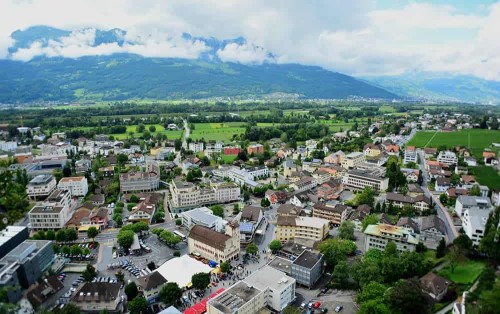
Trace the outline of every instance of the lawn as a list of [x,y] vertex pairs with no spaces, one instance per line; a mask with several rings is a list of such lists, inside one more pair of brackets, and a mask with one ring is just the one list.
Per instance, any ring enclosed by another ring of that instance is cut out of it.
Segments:
[[496,170],[495,172],[495,168],[488,166],[478,166],[476,167],[471,167],[471,169],[475,177],[480,184],[488,186],[491,190],[500,189],[500,176]]
[[190,136],[194,140],[196,140],[204,138],[206,141],[213,140],[219,141],[230,142],[234,134],[240,134],[245,132],[246,122],[229,122],[227,123],[195,123]]
[[465,263],[457,265],[453,273],[452,273],[450,268],[448,266],[440,270],[438,274],[458,284],[466,284],[470,285],[476,280],[484,268],[486,263],[478,261],[466,261]]
[[237,155],[224,155],[224,154],[220,156],[221,160],[225,163],[232,163],[237,157]]
[[434,267],[443,262],[445,258],[445,257],[440,258],[436,258],[436,251],[432,250],[427,250],[424,254],[427,260],[431,262],[433,267]]
[[468,130],[463,130],[451,132],[418,132],[408,144],[419,147],[438,147],[443,145],[451,149],[456,146],[468,147],[476,158],[481,158],[483,150],[488,147],[494,142],[500,142],[500,131],[496,131],[481,129],[466,129]]
[[[155,135],[159,133],[164,134],[166,135],[168,139],[177,139],[181,138],[183,131],[181,130],[166,130],[163,125],[158,124],[154,124],[155,128],[156,128],[155,132],[150,133],[153,135]],[[126,133],[120,134],[109,134],[115,137],[115,139],[116,139],[120,140],[125,139],[130,136],[130,132],[131,134],[132,132],[134,137],[139,137],[143,134],[138,132],[137,133],[137,129],[138,125],[129,125],[131,126],[127,126]],[[149,127],[152,125],[145,125],[145,130],[149,131]]]

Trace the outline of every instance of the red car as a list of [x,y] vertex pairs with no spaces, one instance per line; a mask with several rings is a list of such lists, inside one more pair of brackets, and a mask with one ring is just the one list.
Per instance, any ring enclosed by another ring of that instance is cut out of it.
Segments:
[[318,301],[314,303],[313,307],[316,309],[318,309],[321,305],[322,304]]
[[213,283],[212,281],[212,286],[217,287],[217,283],[214,281]]

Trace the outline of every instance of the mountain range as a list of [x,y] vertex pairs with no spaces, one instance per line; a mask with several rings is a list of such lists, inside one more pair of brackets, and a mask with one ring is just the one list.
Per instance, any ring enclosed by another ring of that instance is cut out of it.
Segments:
[[[436,75],[425,73],[415,73],[411,75],[357,78],[314,66],[276,63],[272,52],[266,52],[264,62],[249,64],[222,61],[217,52],[230,44],[243,45],[247,42],[244,38],[222,40],[211,38],[193,37],[189,34],[183,34],[182,39],[191,42],[200,42],[206,48],[195,58],[145,57],[131,53],[114,53],[107,55],[88,55],[69,58],[57,55],[35,54],[26,61],[16,61],[16,53],[33,48],[34,43],[41,49],[55,43],[63,43],[73,32],[45,26],[37,26],[13,32],[11,38],[16,42],[9,49],[9,57],[0,61],[0,103],[11,103],[41,101],[116,100],[137,99],[199,99],[219,97],[243,98],[276,96],[309,99],[319,98],[342,99],[352,97],[392,99],[406,97],[425,99],[454,100],[474,102],[500,102],[500,83],[467,76]],[[91,48],[108,44],[117,47],[135,45],[127,39],[125,30],[113,29],[108,31],[92,30]]]

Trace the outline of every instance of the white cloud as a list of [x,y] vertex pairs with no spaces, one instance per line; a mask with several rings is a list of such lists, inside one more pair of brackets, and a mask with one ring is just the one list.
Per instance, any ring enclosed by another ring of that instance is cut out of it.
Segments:
[[217,52],[218,57],[225,62],[233,62],[247,64],[261,64],[267,61],[274,61],[269,56],[269,54],[264,48],[252,45],[247,44],[239,45],[235,43],[231,43],[226,45],[223,49],[219,49]]
[[[473,11],[457,10],[453,1],[450,6],[418,2],[394,9],[377,7],[376,0],[321,0],[313,3],[297,0],[241,0],[236,4],[232,1],[210,0],[171,0],[167,1],[145,0],[141,1],[127,0],[36,0],[28,1],[2,0],[0,6],[0,58],[5,58],[12,43],[9,36],[13,31],[35,25],[47,25],[75,31],[67,38],[51,42],[45,47],[35,42],[28,48],[19,50],[12,57],[19,60],[28,60],[36,55],[77,57],[82,55],[109,54],[116,52],[130,52],[153,57],[176,57],[195,58],[208,49],[202,42],[182,39],[182,33],[187,32],[194,36],[215,37],[221,39],[244,37],[248,43],[241,45],[231,44],[216,53],[223,60],[245,63],[256,64],[268,61],[268,52],[272,53],[276,62],[283,63],[289,62],[320,66],[333,70],[355,75],[382,75],[403,73],[409,71],[447,71],[459,74],[467,74],[500,81],[500,2]],[[78,31],[84,28],[112,29],[118,27],[127,31],[127,43],[121,47],[114,44],[102,44],[93,48],[92,34]]]

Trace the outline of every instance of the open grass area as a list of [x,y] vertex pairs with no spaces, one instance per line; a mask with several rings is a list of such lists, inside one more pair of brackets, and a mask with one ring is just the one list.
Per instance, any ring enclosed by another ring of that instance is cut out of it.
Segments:
[[461,130],[452,132],[427,132],[429,131],[418,132],[407,145],[413,145],[419,147],[434,147],[445,146],[450,149],[456,146],[468,147],[476,158],[481,158],[483,150],[488,147],[494,142],[500,142],[500,131],[496,131],[481,129],[469,129],[465,130]]
[[379,112],[384,113],[392,113],[396,112],[396,109],[392,106],[387,105],[383,105],[379,107]]
[[[163,125],[158,124],[154,124],[155,128],[156,128],[155,132],[151,132],[152,135],[160,134],[164,134],[168,137],[167,138],[171,140],[176,139],[180,139],[182,135],[183,131],[184,130],[166,130]],[[116,139],[120,140],[125,139],[130,136],[131,131],[132,132],[134,137],[139,137],[143,134],[139,132],[137,132],[137,129],[138,125],[130,125],[132,126],[127,126],[127,128],[126,133],[120,134],[109,134],[115,137],[115,139]],[[149,131],[149,127],[152,125],[145,125],[145,130]]]
[[441,263],[445,260],[445,257],[437,258],[436,257],[436,251],[432,250],[427,250],[424,254],[427,260],[431,262],[432,263],[432,267],[434,267]]
[[194,140],[202,139],[203,138],[208,141],[210,140],[223,141],[227,143],[230,142],[234,134],[240,134],[245,132],[246,122],[227,122],[225,123],[195,123],[194,127],[191,131],[190,137]]
[[450,267],[448,266],[440,270],[438,274],[458,284],[472,284],[478,277],[484,268],[486,263],[479,261],[466,261],[465,263],[457,265],[454,270],[454,272],[452,272]]
[[500,176],[498,172],[496,171],[494,167],[486,166],[478,166],[476,167],[471,167],[473,173],[476,179],[480,184],[488,186],[491,190],[500,189]]
[[224,155],[224,154],[220,156],[221,160],[225,163],[232,163],[236,158],[237,160],[237,155]]

